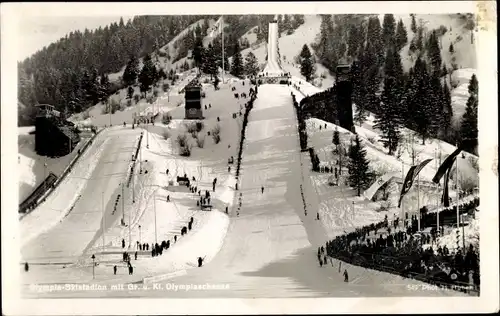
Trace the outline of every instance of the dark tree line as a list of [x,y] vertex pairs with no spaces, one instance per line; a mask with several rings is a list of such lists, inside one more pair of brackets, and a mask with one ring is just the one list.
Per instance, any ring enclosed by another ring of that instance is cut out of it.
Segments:
[[174,48],[177,49],[177,53],[176,57],[172,61],[173,63],[187,56],[189,51],[194,50],[198,42],[199,41],[203,41],[203,39],[207,34],[208,29],[209,31],[209,24],[207,18],[200,24],[196,25],[192,31],[189,31],[177,41],[174,44]]
[[369,162],[366,156],[366,151],[361,143],[358,135],[356,135],[354,142],[350,145],[349,149],[348,172],[348,184],[356,190],[357,196],[361,196],[361,191],[368,188],[374,176],[369,167]]
[[[298,14],[293,15],[278,15],[278,36],[280,36],[280,33],[285,31],[290,34],[301,25],[305,23],[304,15]],[[268,24],[274,20],[275,15],[260,15],[259,18],[257,32],[257,41],[268,41]]]
[[34,111],[33,105],[37,103],[46,103],[54,105],[58,111],[69,113],[79,112],[104,99],[111,93],[121,88],[121,84],[110,82],[106,74],[117,73],[128,63],[132,56],[138,59],[166,44],[177,34],[191,24],[208,16],[137,16],[125,23],[122,18],[118,23],[112,23],[108,26],[94,30],[76,31],[70,33],[56,42],[49,45],[18,64],[18,79],[19,85],[18,100],[26,106],[26,110],[19,115],[26,119],[19,124],[32,124]]
[[[430,138],[438,138],[453,144],[467,141],[468,149],[471,153],[477,144],[477,92],[473,87],[459,131],[452,125],[453,109],[452,111],[450,90],[445,79],[448,72],[442,60],[439,39],[446,31],[441,29],[425,34],[422,26],[417,24],[414,14],[412,17],[411,30],[415,35],[410,45],[410,51],[417,52],[417,58],[413,67],[406,74],[403,70],[400,52],[403,47],[408,44],[408,34],[402,20],[396,21],[393,15],[385,14],[381,25],[378,16],[348,15],[322,16],[322,23],[316,43],[312,47],[319,62],[334,73],[337,65],[346,62],[350,62],[353,88],[353,101],[356,106],[354,120],[359,124],[363,123],[369,111],[376,114],[376,125],[382,132],[382,141],[390,154],[395,153],[401,141],[400,128],[405,127],[415,130],[422,138],[423,142]],[[474,77],[475,83],[471,83],[472,87],[478,82]]]

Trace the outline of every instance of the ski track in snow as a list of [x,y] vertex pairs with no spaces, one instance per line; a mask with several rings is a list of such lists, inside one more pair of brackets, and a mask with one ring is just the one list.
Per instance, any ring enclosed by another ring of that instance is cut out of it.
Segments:
[[[344,284],[338,260],[332,260],[330,265],[320,268],[316,256],[317,248],[358,221],[352,216],[348,196],[339,191],[333,201],[321,199],[332,189],[325,184],[326,179],[310,175],[309,155],[300,152],[296,118],[290,94],[290,87],[281,85],[262,85],[250,116],[243,151],[239,191],[235,191],[233,174],[219,172],[214,162],[201,165],[201,160],[175,158],[171,136],[166,142],[153,132],[144,131],[151,148],[145,150],[143,141],[143,167],[149,173],[137,175],[134,189],[138,192],[136,204],[132,206],[127,195],[126,222],[130,224],[132,245],[138,238],[137,226],[142,223],[142,241],[153,242],[155,234],[152,218],[156,218],[163,233],[158,242],[175,234],[191,215],[196,218],[193,230],[186,236],[181,238],[162,256],[151,259],[149,252],[141,252],[137,261],[131,259],[138,275],[127,276],[124,263],[119,264],[118,277],[111,274],[111,268],[122,254],[120,239],[128,240],[129,228],[118,225],[120,216],[110,214],[112,207],[105,206],[106,227],[102,227],[100,203],[96,188],[108,187],[105,199],[110,206],[119,190],[118,185],[122,179],[108,179],[94,187],[87,185],[73,212],[54,231],[65,228],[82,229],[71,216],[76,216],[79,205],[84,211],[85,231],[70,231],[73,237],[69,240],[56,233],[48,234],[43,246],[53,248],[54,252],[63,251],[75,258],[84,245],[85,258],[65,268],[51,260],[48,265],[36,265],[36,277],[31,270],[24,281],[41,283],[90,282],[104,284],[141,282],[165,284],[170,281],[179,284],[229,284],[229,290],[196,291],[158,291],[150,287],[142,291],[68,292],[36,293],[36,297],[251,297],[357,297],[462,295],[448,290],[436,291],[416,290],[408,286],[420,282],[381,272],[342,263],[342,269],[348,269],[351,281]],[[191,177],[195,175],[202,190],[210,189],[212,176],[218,176],[218,190],[212,197],[216,207],[232,206],[229,217],[216,209],[211,212],[194,211],[191,192],[171,192],[171,202],[166,202],[168,180],[185,172]],[[141,129],[137,128],[134,132],[128,131],[124,137],[129,145],[127,150],[118,140],[122,133],[115,132],[103,156],[126,159],[135,149],[135,138]],[[265,69],[273,73],[282,72],[277,60],[276,24],[270,24],[268,52],[269,62]],[[96,177],[109,170],[110,162],[117,175],[129,165],[101,159],[93,172]],[[99,264],[96,268],[96,280],[92,280],[90,254],[102,248],[100,237],[106,231],[105,256],[98,255]],[[29,244],[22,250],[28,254],[41,254],[39,239],[36,244]],[[237,216],[233,200],[234,192],[236,201],[242,193],[242,207]],[[229,119],[231,125],[227,125],[237,143],[236,120]],[[305,216],[300,191],[302,185],[309,214]],[[201,255],[207,259],[202,268],[196,268],[196,258]],[[307,89],[306,94],[317,92],[313,88]],[[167,167],[171,170],[168,177],[164,172]],[[320,212],[320,221],[316,220],[316,212]],[[48,257],[60,259],[54,253]],[[291,78],[294,83],[301,79]],[[155,191],[156,201],[151,198]],[[236,152],[236,144],[231,151]]]

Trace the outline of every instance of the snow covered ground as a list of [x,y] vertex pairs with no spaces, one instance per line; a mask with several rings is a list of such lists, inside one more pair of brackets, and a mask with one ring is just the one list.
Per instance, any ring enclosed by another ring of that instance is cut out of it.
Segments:
[[[23,282],[29,283],[88,282],[92,277],[91,254],[95,254],[99,263],[95,271],[98,279],[104,282],[130,281],[156,279],[164,274],[181,271],[195,267],[196,254],[205,256],[205,262],[210,262],[221,246],[229,220],[224,207],[233,208],[235,166],[228,170],[228,158],[237,154],[242,115],[233,120],[232,113],[239,112],[246,100],[234,98],[231,90],[233,86],[240,92],[248,92],[249,81],[221,84],[221,89],[216,91],[210,86],[205,86],[206,97],[202,102],[210,107],[204,113],[204,128],[198,135],[205,138],[204,148],[197,148],[190,135],[189,140],[194,146],[191,157],[187,158],[178,156],[176,140],[177,135],[186,133],[183,106],[171,109],[168,104],[159,104],[160,111],[168,112],[174,118],[168,127],[160,123],[135,128],[117,126],[99,136],[87,155],[96,160],[90,163],[79,163],[68,178],[71,185],[58,188],[53,197],[21,222],[24,246],[22,250],[23,259],[31,263],[30,273]],[[121,258],[121,244],[122,237],[129,245],[129,226],[133,252],[137,241],[146,242],[169,240],[174,244],[173,236],[177,235],[179,239],[165,256],[152,258],[150,252],[139,252],[140,261],[134,263],[135,271],[133,278],[127,278]],[[138,136],[142,130],[145,134],[141,146],[142,169],[149,172],[140,174],[136,167],[135,203],[130,189],[124,189],[125,212],[122,211],[122,200],[119,201],[117,210],[113,215],[113,206],[117,195],[122,193],[120,185],[126,178],[131,155],[135,152]],[[211,190],[212,179],[217,178],[217,186],[211,202],[214,208],[212,212],[202,212],[195,206],[199,195],[188,192],[187,187],[169,186],[169,181],[185,173],[196,178],[194,184],[201,190]],[[217,145],[206,133],[218,124],[221,129],[221,142]],[[186,237],[180,238],[180,228],[188,223],[190,217],[194,217],[193,229]],[[104,255],[102,236],[102,212],[104,208],[105,216]],[[118,277],[110,273],[114,264],[119,266]],[[121,226],[120,221],[124,213],[126,227]],[[62,204],[56,209],[46,207],[57,203]],[[167,130],[170,136],[167,140],[164,135]],[[169,194],[172,202],[165,202]],[[67,203],[75,195],[74,202]],[[155,233],[155,209],[157,236]],[[96,192],[103,187],[104,193]],[[70,237],[66,237],[69,231],[73,232]],[[164,172],[169,168],[169,176]]]
[[[30,273],[23,273],[24,295],[28,297],[233,297],[281,297],[332,296],[353,297],[462,295],[448,290],[423,291],[411,286],[422,283],[389,274],[344,264],[342,269],[348,269],[351,281],[344,284],[342,274],[337,271],[338,261],[331,261],[331,267],[317,267],[316,249],[355,220],[360,222],[376,220],[367,212],[359,212],[359,217],[351,218],[342,192],[337,193],[336,207],[327,214],[315,192],[321,189],[322,181],[310,175],[308,157],[300,151],[296,119],[288,85],[262,85],[250,116],[244,147],[239,191],[234,191],[234,167],[228,172],[227,157],[236,156],[241,117],[233,118],[232,113],[238,112],[245,101],[231,99],[231,86],[246,92],[249,83],[230,81],[215,92],[206,87],[207,97],[203,103],[212,105],[204,113],[206,118],[203,133],[216,124],[221,126],[222,143],[214,144],[207,139],[204,148],[194,148],[190,158],[176,156],[175,138],[184,128],[182,107],[171,110],[173,120],[168,127],[158,124],[142,128],[116,127],[101,135],[92,148],[95,152],[102,151],[89,165],[80,162],[73,172],[87,172],[91,174],[67,179],[87,179],[74,208],[64,220],[38,237],[36,242],[27,241],[22,250],[23,257],[32,263]],[[30,291],[29,283],[59,284],[68,282],[106,285],[141,282],[146,286],[139,292],[109,288],[105,291],[57,291],[45,293]],[[169,180],[185,173],[196,178],[195,185],[202,189],[210,189],[212,179],[217,176],[218,184],[213,199],[214,210],[210,213],[196,210],[196,196],[183,188],[170,186]],[[120,259],[122,250],[120,243],[124,238],[128,250],[130,238],[132,252],[137,241],[149,243],[169,239],[172,247],[160,257],[151,257],[149,253],[139,252],[137,261],[133,259],[134,275],[128,276]],[[144,133],[134,184],[135,203],[131,203],[131,192],[127,189],[124,202],[125,209],[113,214],[113,203],[127,174],[131,154],[135,149],[139,132]],[[206,291],[167,291],[165,286],[171,282],[178,284],[199,284],[226,285],[225,289]],[[193,230],[173,244],[171,239],[192,216],[194,220]],[[59,188],[55,196],[62,200],[75,194],[74,185]],[[33,214],[48,214],[37,223],[50,224],[57,216],[38,208]],[[95,268],[96,279],[92,280],[92,263],[89,258],[95,252],[98,264]],[[301,184],[310,214],[305,215],[300,190]],[[205,257],[204,267],[194,269],[197,256]],[[21,231],[25,234],[36,226],[33,221]],[[315,220],[315,209],[323,215],[320,221]],[[120,226],[121,215],[125,218],[126,227]],[[112,272],[112,265],[118,265],[116,277]],[[167,129],[171,135],[166,141],[163,136]],[[220,210],[229,205],[229,215]],[[241,195],[241,209],[236,208]],[[162,290],[152,287],[154,281]],[[165,202],[168,194],[171,201]]]
[[67,262],[79,253],[100,227],[103,198],[109,201],[116,188],[125,177],[139,132],[130,128],[126,130],[119,127],[101,132],[68,175],[49,197],[46,201],[22,219],[20,223],[22,254],[23,258],[32,262]]
[[[452,69],[452,64],[456,64],[458,69],[465,68],[477,68],[477,59],[475,42],[471,41],[471,36],[475,36],[469,30],[465,29],[466,21],[458,17],[457,14],[416,14],[415,18],[417,25],[422,25],[424,29],[424,36],[428,36],[432,31],[445,27],[447,30],[440,38],[441,55],[444,63],[448,69]],[[402,19],[407,31],[408,41],[407,45],[401,50],[401,55],[404,68],[406,72],[414,63],[416,59],[416,54],[409,54],[409,48],[410,44],[415,35],[411,29],[411,16],[408,14],[394,14],[396,22]],[[449,47],[452,43],[454,47],[454,53],[449,53]],[[382,26],[383,20],[383,13],[379,17]]]
[[[299,78],[305,81],[305,77],[300,74],[300,68],[296,63],[295,59],[300,53],[304,44],[308,45],[312,53],[311,43],[314,43],[320,31],[321,19],[320,15],[304,15],[304,23],[300,26],[290,35],[283,34],[278,40],[280,53],[282,59],[281,64],[285,72],[290,72],[292,76]],[[316,86],[326,89],[332,86],[334,82],[334,78],[324,66],[318,63],[315,63],[316,70],[314,76],[316,77],[313,81]]]
[[[337,271],[338,261],[332,261],[332,267],[319,268],[315,255],[317,247],[329,239],[329,235],[322,221],[316,221],[313,214],[304,215],[300,193],[301,173],[306,172],[304,178],[308,180],[307,167],[301,167],[302,156],[299,148],[297,126],[289,89],[285,86],[262,85],[259,90],[259,96],[250,115],[242,165],[241,183],[242,205],[238,215],[235,209],[231,208],[226,237],[218,254],[201,268],[191,269],[197,256],[206,255],[199,252],[199,240],[218,245],[226,222],[216,214],[213,218],[195,219],[195,227],[199,221],[212,229],[195,243],[187,238],[197,238],[202,232],[194,232],[183,238],[161,257],[149,258],[146,254],[131,262],[140,277],[143,269],[159,268],[168,273],[169,268],[177,269],[175,273],[154,279],[162,290],[155,289],[151,284],[141,291],[108,290],[104,292],[81,291],[42,293],[36,293],[37,297],[45,296],[70,297],[78,296],[93,297],[121,297],[126,296],[147,297],[275,297],[340,296],[344,297],[363,296],[417,296],[461,295],[450,291],[417,291],[407,285],[421,283],[392,275],[345,264],[341,264],[344,269],[348,269],[352,283],[343,283],[343,276]],[[89,282],[91,278],[91,267],[87,264],[82,268],[39,266],[33,267],[27,277],[36,274],[46,281],[57,282]],[[157,201],[156,213],[164,212],[159,223],[174,217],[177,204],[179,214],[184,212],[180,204],[194,204],[194,199],[189,202],[189,192],[184,199],[179,192],[168,207],[163,201]],[[230,288],[207,291],[167,291],[165,286],[171,282],[178,284],[200,284],[226,285]],[[96,269],[96,283],[103,285],[117,282],[111,271],[111,264],[101,259]],[[160,177],[163,170],[156,170],[153,155],[158,148],[152,147],[155,142],[150,140],[151,157],[144,149],[143,159],[150,158],[144,165],[148,170],[149,177]],[[304,181],[308,202],[313,209],[316,203],[310,185]],[[120,265],[120,282],[132,282],[136,278],[125,275]],[[127,235],[127,228],[123,228],[121,234],[116,235],[115,240]],[[141,213],[151,216],[151,205]],[[157,200],[164,199],[164,193],[158,193]],[[181,242],[185,243],[182,250],[173,250],[181,246]],[[263,194],[259,189],[262,185],[266,188]],[[152,238],[150,227],[148,238]],[[152,190],[164,190],[160,187]],[[137,236],[135,230],[133,241]],[[164,151],[168,152],[168,144]]]
[[465,112],[466,106],[467,101],[469,97],[468,87],[470,79],[474,73],[477,77],[477,69],[471,68],[466,68],[462,69],[459,69],[453,72],[451,76],[451,96],[452,100],[453,116],[455,123],[459,123],[462,117]]

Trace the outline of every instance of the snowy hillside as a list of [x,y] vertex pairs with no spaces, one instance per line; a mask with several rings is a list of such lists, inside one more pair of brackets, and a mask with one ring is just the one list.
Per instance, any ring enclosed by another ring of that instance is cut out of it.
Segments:
[[[417,25],[422,24],[424,29],[424,36],[432,31],[445,27],[447,30],[440,39],[441,49],[441,55],[444,63],[448,69],[452,69],[452,64],[456,64],[458,69],[465,68],[477,68],[477,59],[475,46],[471,41],[471,31],[466,29],[466,21],[459,18],[457,14],[416,14],[415,18]],[[414,63],[416,59],[416,54],[409,55],[409,47],[411,42],[415,35],[411,29],[411,18],[409,14],[403,15],[393,15],[396,21],[402,19],[407,31],[408,37],[408,44],[402,49],[401,54],[404,69],[407,71]],[[454,47],[454,53],[449,53],[449,47],[452,43]],[[383,19],[383,15],[378,15],[382,25]]]
[[245,40],[249,41],[248,42],[251,46],[255,44],[257,41],[257,33],[256,35],[257,29],[259,27],[255,26],[244,34],[240,39],[240,41]]
[[[142,101],[111,114],[102,114],[100,106],[93,107],[84,121],[96,125],[114,124],[100,133],[62,185],[57,188],[48,200],[21,220],[21,254],[23,262],[30,262],[30,273],[21,273],[21,286],[24,297],[191,297],[346,297],[463,295],[448,289],[424,290],[421,281],[352,264],[329,257],[318,267],[316,251],[332,238],[395,213],[393,207],[355,196],[354,190],[341,181],[339,186],[329,187],[327,174],[311,171],[308,153],[301,151],[297,119],[290,92],[297,94],[299,101],[304,96],[291,85],[263,84],[255,88],[249,81],[226,76],[216,90],[207,75],[200,78],[204,95],[201,100],[203,120],[186,120],[182,89],[196,74],[196,69],[182,73],[173,87],[158,92],[158,97],[149,103]],[[372,166],[382,165],[376,172],[385,173],[411,163],[405,151],[400,153],[401,160],[387,155],[377,142],[378,134],[371,117],[357,130],[368,150]],[[334,125],[312,118],[307,124],[310,145],[315,147],[324,164],[333,161],[331,139]],[[30,284],[92,283],[104,286],[116,284],[144,285],[141,291],[125,291],[108,286],[106,291],[31,291]],[[269,58],[264,68],[273,73],[282,73],[277,56],[285,54],[278,41],[276,24],[270,27],[268,44],[261,47]],[[207,291],[159,291],[156,287],[164,288],[168,284],[224,284],[226,288]],[[420,146],[417,139],[410,149],[419,151],[418,161],[432,154],[432,150],[439,147],[446,153],[454,149],[443,144]],[[160,113],[154,123],[130,125],[134,113]],[[307,24],[302,33],[298,30],[282,43],[285,50],[291,49],[300,40],[307,41]],[[307,95],[322,90],[293,75],[291,82]],[[348,144],[352,135],[341,129],[341,142]],[[421,178],[426,181],[432,172],[424,168]],[[248,95],[258,89],[257,98],[249,100]],[[184,185],[179,177],[186,177],[190,183]],[[235,177],[236,162],[241,173]]]
[[477,70],[473,68],[464,68],[454,71],[451,75],[451,96],[453,112],[453,116],[455,123],[459,123],[465,111],[467,101],[470,95],[469,96],[468,88],[469,82],[473,74],[475,74],[479,81],[480,79],[477,74]]
[[[171,68],[184,63],[185,58],[174,63],[170,62],[177,54],[178,49],[175,49],[174,44],[178,42],[182,38],[190,31],[194,31],[197,26],[201,26],[204,20],[199,20],[188,27],[175,36],[169,43],[159,49],[160,53],[164,54],[169,53],[170,59],[165,58],[167,57],[158,56],[153,53],[152,56],[153,61],[160,67],[167,69],[167,70]],[[125,64],[120,72],[109,74],[110,81],[115,82],[122,76],[126,66]],[[139,60],[139,69],[141,69],[143,65],[141,57]],[[212,20],[209,20],[209,25],[211,26],[216,22]]]

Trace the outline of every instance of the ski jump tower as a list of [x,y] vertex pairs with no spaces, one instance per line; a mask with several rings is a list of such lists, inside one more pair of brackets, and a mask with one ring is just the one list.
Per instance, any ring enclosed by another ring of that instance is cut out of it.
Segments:
[[272,21],[274,22],[269,23],[269,29],[267,51],[267,63],[264,69],[258,76],[258,83],[279,83],[288,84],[288,78],[282,69],[279,61],[278,42],[278,24],[277,20]]

